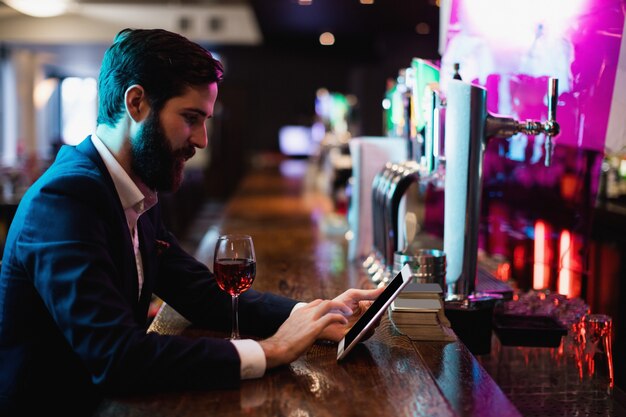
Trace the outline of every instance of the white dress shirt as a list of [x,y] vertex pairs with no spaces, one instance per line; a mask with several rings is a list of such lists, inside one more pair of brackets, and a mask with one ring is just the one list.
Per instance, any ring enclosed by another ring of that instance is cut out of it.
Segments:
[[[158,201],[157,193],[151,190],[138,179],[133,180],[122,167],[107,147],[96,135],[92,133],[91,140],[103,160],[114,183],[125,213],[130,235],[133,242],[134,252],[138,275],[138,299],[140,296],[143,284],[143,267],[137,234],[137,221],[140,216],[155,205]],[[231,340],[237,351],[241,360],[240,373],[242,379],[251,379],[263,376],[266,369],[266,358],[263,350],[259,343],[251,339]]]

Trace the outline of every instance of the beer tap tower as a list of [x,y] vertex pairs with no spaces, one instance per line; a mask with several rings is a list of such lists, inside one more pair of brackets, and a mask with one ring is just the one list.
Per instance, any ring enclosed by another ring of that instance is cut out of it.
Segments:
[[529,120],[521,122],[511,117],[489,114],[486,107],[486,89],[455,79],[449,81],[446,97],[445,140],[446,173],[445,178],[444,248],[447,258],[447,288],[446,301],[467,303],[475,292],[477,265],[483,154],[486,144],[493,137],[509,137],[520,132],[532,135],[545,134],[545,165],[550,166],[553,149],[552,139],[559,133],[559,125],[556,121],[556,110],[558,94],[558,79],[550,78],[548,89],[548,121],[544,122]]

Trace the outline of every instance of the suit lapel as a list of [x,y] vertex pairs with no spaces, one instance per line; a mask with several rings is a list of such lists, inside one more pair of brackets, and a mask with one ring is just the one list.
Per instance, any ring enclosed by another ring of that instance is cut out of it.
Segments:
[[[114,192],[116,196],[117,194],[113,180],[107,169],[105,164],[97,150],[93,144],[91,140],[91,136],[88,137],[74,148],[89,158],[96,166],[99,170],[102,176],[107,182],[107,183]],[[120,209],[123,215],[123,210],[120,202]],[[119,201],[119,195],[118,198]]]
[[155,257],[156,246],[156,233],[148,212],[145,212],[138,220],[138,227],[139,245],[142,258],[144,281],[141,294],[139,301],[140,311],[147,309],[151,298],[154,287],[154,278],[156,271]]
[[[130,255],[123,257],[123,272],[129,281],[127,297],[132,303],[136,318],[139,323],[144,323],[146,318],[147,303],[143,309],[146,291],[143,291],[138,303],[138,293],[139,289],[138,284],[137,268],[134,256],[134,250],[131,236],[127,226],[126,217],[112,178],[105,164],[97,150],[93,144],[90,135],[78,145],[74,149],[88,157],[95,165],[106,182],[113,196],[117,202],[119,222],[119,232],[122,237],[123,253]],[[139,234],[141,249],[142,231],[146,228],[140,226],[138,230]],[[144,267],[144,289],[146,284],[145,276],[148,276]],[[142,257],[147,260],[150,255],[144,255],[142,250]],[[141,222],[144,216],[141,216],[139,220]],[[149,263],[144,260],[144,264]]]

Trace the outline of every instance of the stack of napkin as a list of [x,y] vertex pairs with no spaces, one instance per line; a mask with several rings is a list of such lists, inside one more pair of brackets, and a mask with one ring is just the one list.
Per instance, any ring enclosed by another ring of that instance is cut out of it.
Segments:
[[439,284],[430,283],[426,284],[418,283],[409,283],[391,304],[390,313],[390,319],[399,331],[414,340],[437,341],[456,341],[456,336],[450,328],[450,323],[445,315],[443,301],[443,291]]

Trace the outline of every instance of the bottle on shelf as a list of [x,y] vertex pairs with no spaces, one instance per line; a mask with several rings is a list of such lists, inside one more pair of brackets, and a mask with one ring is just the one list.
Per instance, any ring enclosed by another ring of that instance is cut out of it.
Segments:
[[459,72],[460,68],[460,63],[456,62],[453,65],[454,72],[453,77],[453,79],[458,80],[462,80],[462,78]]

